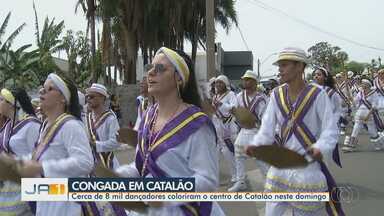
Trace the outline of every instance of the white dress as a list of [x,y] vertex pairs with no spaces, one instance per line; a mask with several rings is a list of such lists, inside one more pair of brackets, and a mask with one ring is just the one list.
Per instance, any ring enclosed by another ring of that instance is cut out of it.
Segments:
[[224,141],[224,139],[230,138],[233,142],[235,141],[237,134],[239,130],[238,126],[236,125],[233,117],[228,122],[224,123],[222,119],[219,115],[221,115],[225,117],[227,117],[232,116],[230,112],[233,108],[237,107],[237,99],[235,94],[233,91],[229,91],[224,97],[221,97],[216,95],[213,100],[213,101],[217,100],[221,102],[222,103],[218,108],[218,110],[216,114],[214,114],[212,120],[215,126],[218,138],[219,138],[219,144],[225,146]]
[[[206,125],[204,125],[174,148],[172,148],[165,152],[156,160],[156,164],[171,177],[191,177],[195,178],[195,185],[196,191],[208,192],[217,190],[219,186],[219,172],[218,153],[216,149],[215,135],[211,128]],[[184,216],[183,211],[177,206],[184,204],[180,202],[168,202],[165,207],[156,208],[150,207],[149,210],[148,215],[153,216],[166,216],[170,215],[175,216]],[[122,165],[115,171],[124,177],[141,177],[136,167],[135,162],[128,165]],[[211,214],[213,216],[225,215],[217,203],[213,203]],[[146,177],[152,177],[149,173]]]
[[[82,177],[88,176],[93,169],[94,163],[92,152],[86,132],[81,122],[77,120],[70,120],[64,123],[64,124],[52,141],[47,149],[42,155],[39,161],[42,163],[44,177],[49,178],[59,178]],[[67,215],[79,216],[82,214],[81,209],[81,205],[75,202],[37,202],[37,206],[36,215],[39,216],[53,215],[58,216],[69,216]]]
[[[17,158],[22,158],[26,157],[32,153],[34,147],[39,135],[39,131],[40,125],[38,122],[31,121],[27,123],[14,134],[10,137],[9,142],[9,148],[13,155]],[[5,214],[28,215],[32,215],[31,209],[27,202],[22,202],[21,199],[20,189],[20,185],[10,181],[3,181],[3,184],[0,188],[0,215]]]

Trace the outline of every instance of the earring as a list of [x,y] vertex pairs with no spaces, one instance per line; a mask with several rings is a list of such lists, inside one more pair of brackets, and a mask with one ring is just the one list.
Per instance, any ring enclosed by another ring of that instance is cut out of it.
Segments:
[[180,84],[177,82],[176,85],[177,83],[176,87],[177,85],[177,90],[179,98],[181,98]]

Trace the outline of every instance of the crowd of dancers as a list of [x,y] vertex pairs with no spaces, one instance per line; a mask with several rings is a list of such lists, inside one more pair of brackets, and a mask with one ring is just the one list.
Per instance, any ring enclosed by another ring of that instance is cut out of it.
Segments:
[[[93,171],[97,163],[123,177],[194,177],[196,182],[196,191],[217,191],[219,186],[219,153],[229,162],[231,170],[231,183],[228,187],[229,192],[247,190],[245,162],[249,156],[248,150],[253,146],[276,145],[289,149],[303,156],[310,162],[307,166],[279,169],[260,160],[253,160],[265,177],[265,192],[332,192],[336,187],[336,183],[326,165],[333,161],[341,167],[337,144],[341,134],[346,137],[341,149],[346,152],[357,151],[360,131],[366,128],[376,151],[384,148],[382,132],[384,128],[379,112],[384,106],[384,70],[379,70],[376,74],[360,76],[352,72],[340,73],[334,77],[331,72],[322,67],[315,67],[312,81],[304,80],[304,71],[310,63],[305,51],[297,48],[284,48],[275,63],[279,71],[279,85],[268,91],[261,87],[258,75],[249,69],[242,75],[242,91],[234,93],[229,79],[224,75],[212,78],[203,90],[196,86],[195,73],[191,60],[184,52],[163,47],[158,50],[143,79],[140,83],[140,94],[137,98],[137,119],[133,128],[137,133],[136,155],[131,164],[120,164],[114,152],[120,148],[119,122],[114,112],[110,110],[107,102],[110,96],[105,86],[95,83],[85,90],[85,95],[69,80],[54,73],[50,74],[39,92],[40,96],[31,100],[23,88],[8,89],[4,87],[0,93],[0,148],[2,162],[11,166],[13,171],[22,177],[64,178],[75,177],[93,177],[98,175]],[[201,215],[226,215],[216,202],[183,202],[145,203],[146,213],[132,211],[107,202],[20,202],[20,185],[8,180],[0,181],[0,214],[29,215]],[[283,215],[288,208],[295,215],[344,215],[340,203],[333,199],[328,202],[267,202],[265,215]],[[233,114],[237,108],[247,109],[255,119],[253,127],[243,127]]]

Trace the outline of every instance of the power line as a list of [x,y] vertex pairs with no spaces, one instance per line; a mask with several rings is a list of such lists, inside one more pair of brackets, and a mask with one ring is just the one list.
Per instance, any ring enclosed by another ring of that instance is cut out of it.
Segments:
[[237,30],[238,29],[243,42],[248,52],[249,51],[250,51],[249,47],[247,43],[241,30],[239,26],[237,26]]
[[336,38],[353,44],[362,47],[379,51],[384,51],[384,49],[367,45],[350,39],[343,36],[338,35],[332,32],[327,31],[320,28],[314,25],[296,17],[292,16],[285,12],[281,10],[268,5],[265,3],[259,0],[253,0],[252,3],[256,3],[254,4],[259,7],[268,11],[276,13],[284,16],[290,19],[307,27],[315,30],[322,33]]

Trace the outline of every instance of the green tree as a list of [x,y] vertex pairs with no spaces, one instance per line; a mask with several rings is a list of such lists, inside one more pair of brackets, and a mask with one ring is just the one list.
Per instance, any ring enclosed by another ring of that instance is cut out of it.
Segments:
[[367,63],[362,63],[354,61],[349,61],[351,62],[348,62],[345,66],[346,71],[352,71],[356,73],[361,74],[368,65]]
[[[103,21],[102,46],[102,53],[104,65],[114,64],[122,73],[124,83],[136,83],[136,62],[138,50],[141,50],[144,57],[144,62],[150,61],[157,49],[162,46],[166,46],[172,48],[183,49],[185,39],[190,40],[193,46],[193,60],[199,43],[204,47],[205,37],[205,1],[201,0],[172,0],[166,1],[144,0],[99,0],[94,2],[96,7],[96,17]],[[217,0],[215,10],[215,20],[228,30],[233,22],[237,25],[236,12],[234,9],[234,0]],[[83,8],[87,9],[87,5],[83,3]]]
[[345,70],[345,64],[348,59],[348,55],[346,52],[342,51],[340,47],[336,46],[332,46],[332,45],[326,42],[320,42],[313,46],[308,49],[312,64],[326,68],[332,72],[333,73],[337,73],[341,71]]
[[0,69],[3,73],[2,83],[6,83],[7,81],[11,81],[12,85],[21,87],[26,88],[31,88],[35,87],[38,83],[38,78],[32,68],[33,65],[38,61],[38,57],[36,51],[28,52],[25,50],[32,46],[30,44],[19,47],[16,51],[9,50],[4,54],[0,56]]
[[57,24],[56,25],[54,17],[51,21],[47,16],[44,22],[43,28],[40,34],[39,25],[35,5],[33,5],[34,10],[35,14],[35,33],[37,45],[37,53],[39,57],[39,61],[35,65],[35,71],[38,71],[38,76],[40,83],[44,82],[44,81],[49,74],[54,71],[61,72],[60,70],[54,61],[52,55],[57,52],[64,49],[62,42],[59,38],[64,28],[64,21],[62,21]]
[[80,31],[74,34],[70,29],[63,38],[62,41],[63,47],[66,53],[68,60],[69,69],[68,70],[68,77],[75,81],[79,87],[84,87],[89,84],[91,76],[92,76],[91,71],[91,61],[90,63],[91,58],[90,43],[83,31]]
[[5,41],[2,41],[2,39],[5,33],[10,19],[11,13],[10,11],[2,23],[0,27],[0,52],[4,52],[10,48],[14,39],[16,38],[25,26],[26,24],[24,23],[19,26],[9,35]]

